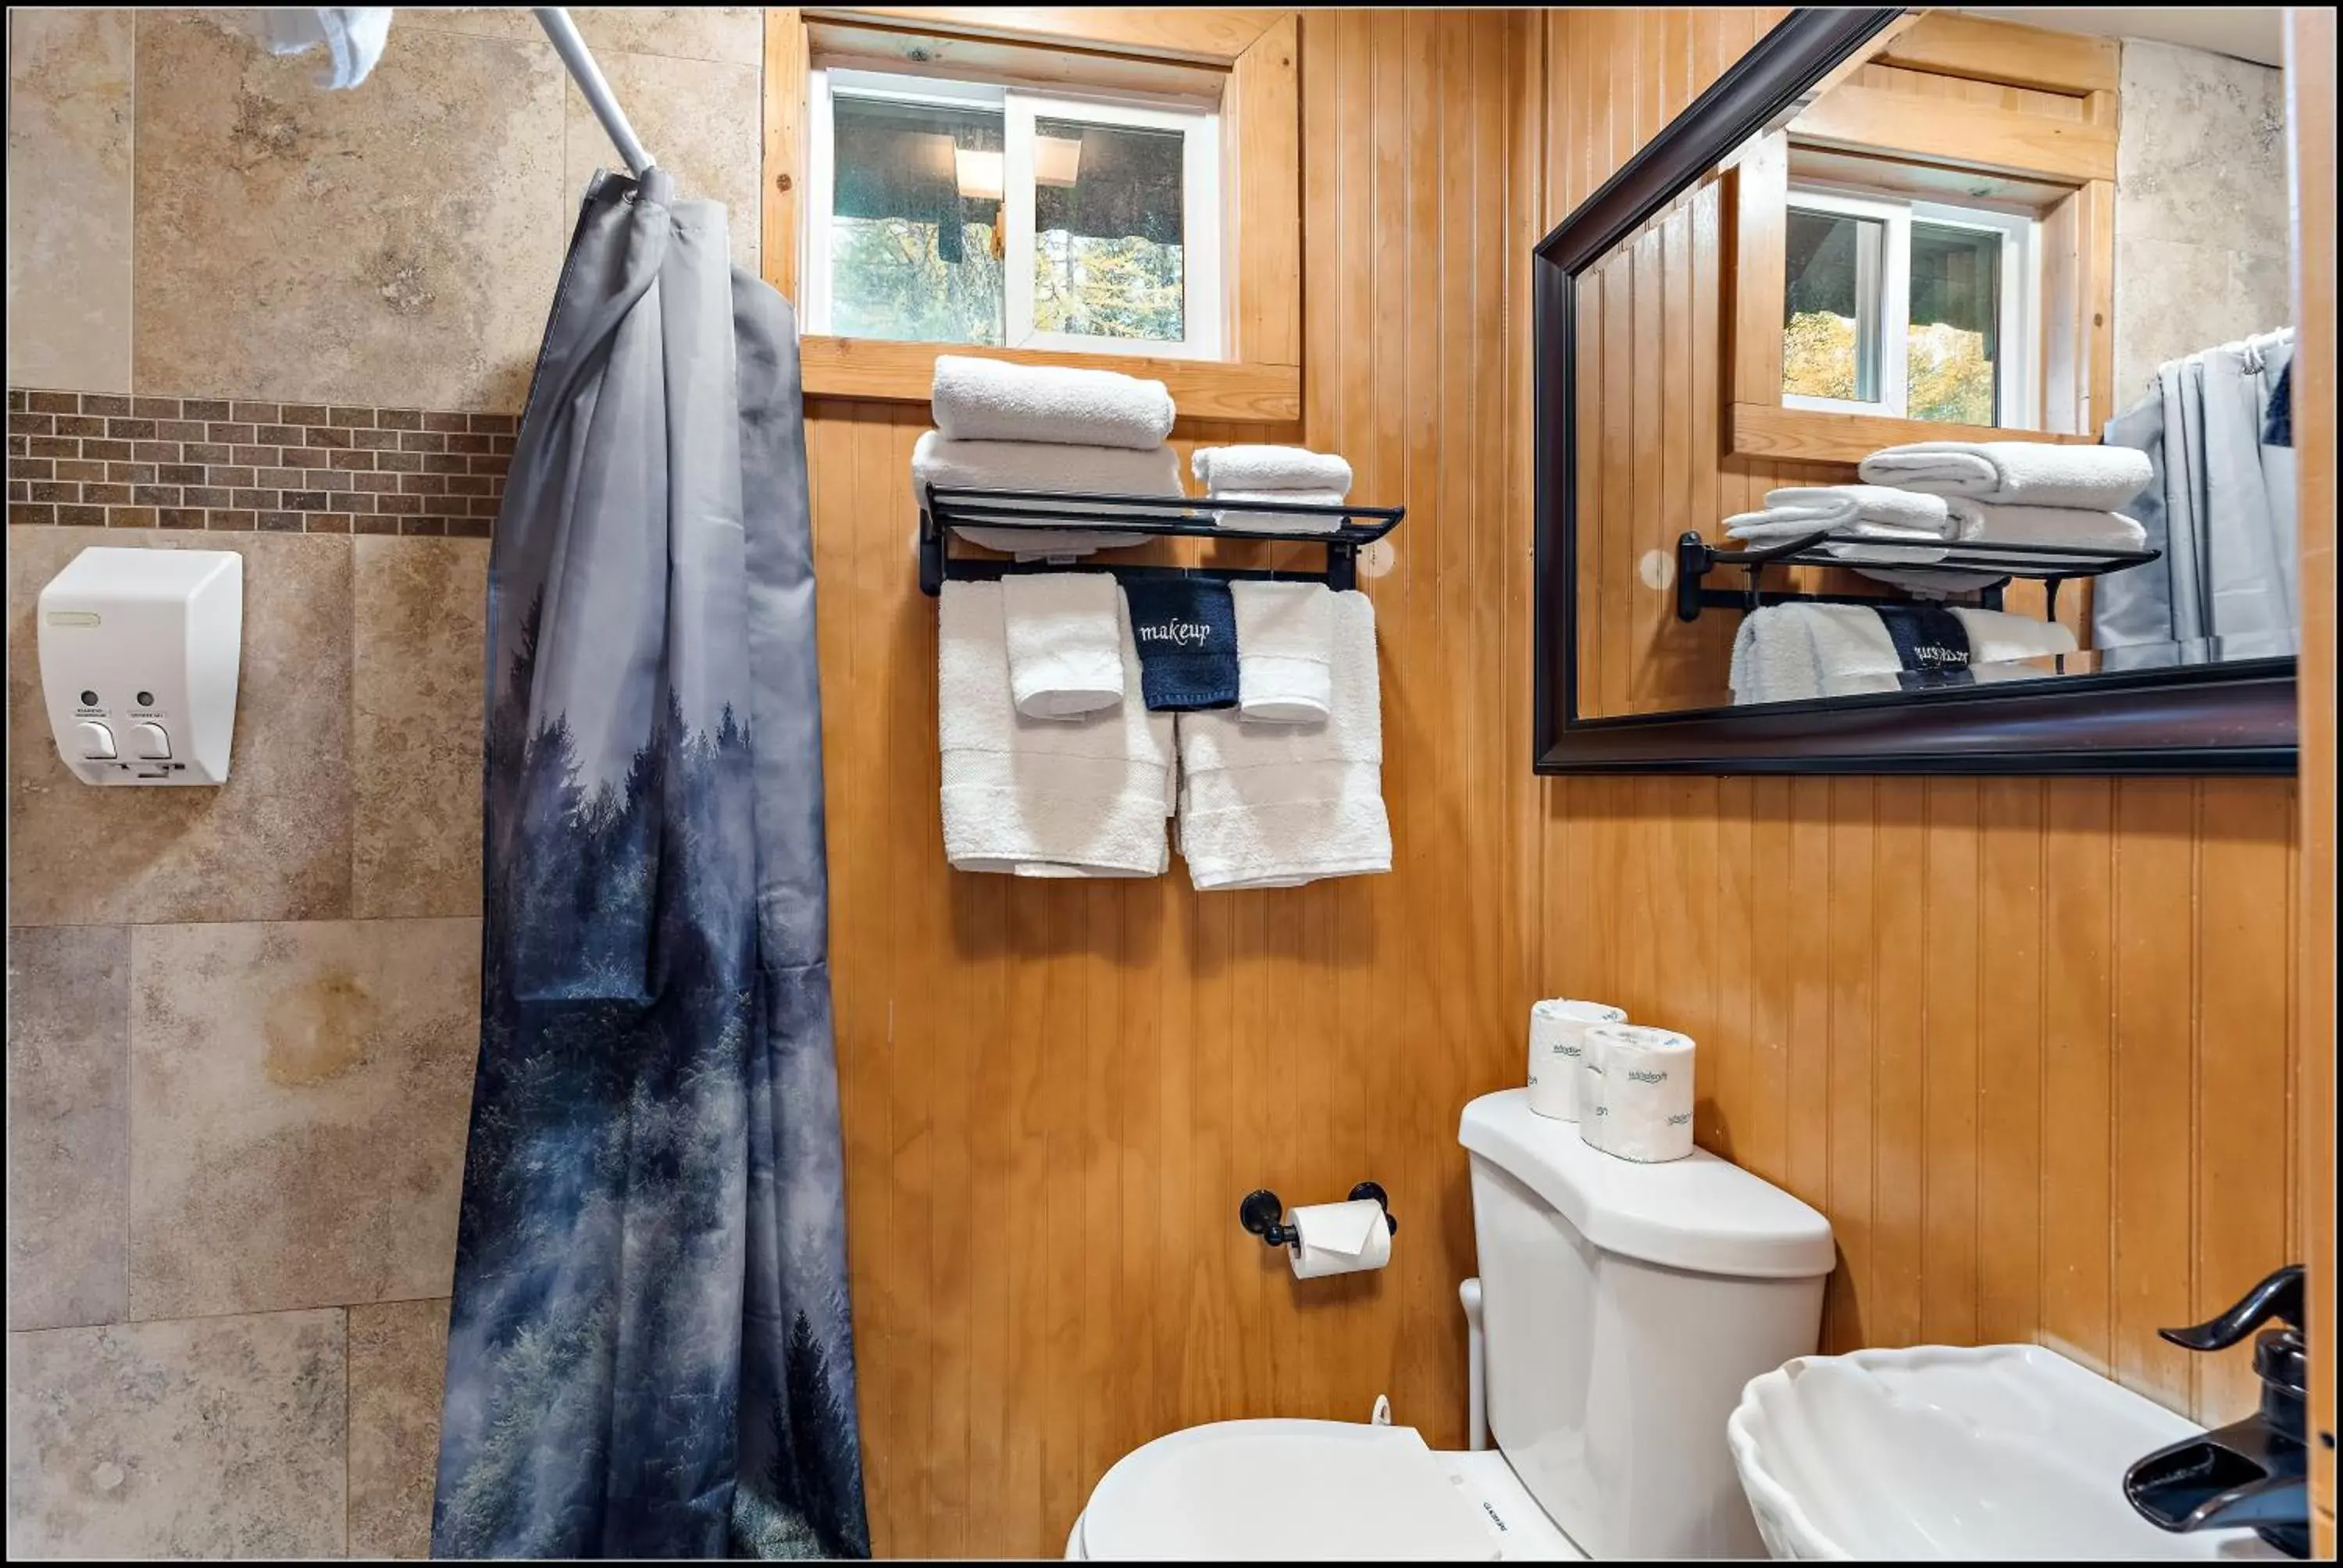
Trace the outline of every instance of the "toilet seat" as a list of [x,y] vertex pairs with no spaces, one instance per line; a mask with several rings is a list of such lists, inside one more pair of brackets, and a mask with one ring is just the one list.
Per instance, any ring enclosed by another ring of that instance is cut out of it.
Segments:
[[1094,1490],[1078,1527],[1081,1555],[1093,1559],[1415,1559],[1485,1562],[1501,1555],[1501,1539],[1413,1428],[1272,1418],[1216,1422],[1173,1432],[1134,1450],[1113,1466]]

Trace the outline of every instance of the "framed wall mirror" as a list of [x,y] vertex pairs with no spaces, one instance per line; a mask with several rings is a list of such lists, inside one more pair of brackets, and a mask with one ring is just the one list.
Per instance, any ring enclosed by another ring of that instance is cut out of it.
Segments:
[[1545,237],[1534,252],[1537,769],[1542,772],[2288,773],[2296,762],[2296,481],[2289,421],[2297,288],[2280,11],[1798,9]]

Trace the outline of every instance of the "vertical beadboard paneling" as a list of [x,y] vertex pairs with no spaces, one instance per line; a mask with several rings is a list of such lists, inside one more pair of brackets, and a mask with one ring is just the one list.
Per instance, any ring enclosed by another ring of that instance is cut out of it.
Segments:
[[[1702,1141],[1824,1207],[1838,1230],[1842,1262],[1825,1302],[1825,1346],[2038,1339],[2207,1422],[2229,1419],[2251,1403],[2250,1372],[2235,1358],[2189,1358],[2156,1339],[2155,1329],[2203,1316],[2296,1251],[2294,1072],[2297,790],[2286,780],[1756,779],[1692,793],[1660,780],[1555,780],[1544,784],[1540,990],[1605,998],[1661,1022],[1702,1025]],[[1600,354],[1590,380],[1621,394],[1581,414],[1603,457],[1584,493],[1600,511],[1591,538],[1606,561],[1668,537],[1678,515],[1674,346],[1701,337],[1701,286],[1680,287],[1672,215],[1604,265],[1587,314]],[[1785,12],[1726,8],[1690,14],[1547,13],[1544,225],[1557,220]],[[1624,595],[1588,604],[1597,712],[1649,707],[1675,675],[1704,667]],[[1687,452],[1689,495],[1735,512],[1771,485],[1828,477],[1789,466],[1724,462],[1705,429]],[[1672,891],[1694,877],[1715,901],[1689,925]],[[1712,189],[1689,201],[1694,236],[1716,199]]]
[[[884,1554],[1054,1555],[1097,1477],[1125,1451],[1186,1423],[1272,1414],[1363,1419],[1380,1392],[1435,1443],[1462,1445],[1464,1372],[1456,1282],[1473,1271],[1465,1161],[1453,1132],[1464,1100],[1520,1079],[1533,933],[1523,929],[1537,798],[1527,777],[1527,518],[1511,413],[1528,386],[1505,324],[1517,314],[1533,203],[1514,187],[1540,19],[1530,15],[1330,12],[1302,18],[1305,410],[1288,430],[1183,423],[1174,445],[1306,437],[1354,461],[1359,496],[1408,506],[1393,572],[1376,581],[1395,874],[1291,891],[1194,896],[1180,866],[1159,880],[1090,886],[957,875],[944,866],[937,813],[933,604],[916,590],[907,458],[923,408],[817,399],[808,417],[820,594],[836,988],[862,1416],[874,1544]],[[1280,1260],[1236,1227],[1238,1199],[1262,1184],[1298,1202],[1336,1197],[1367,1177],[1389,1186],[1405,1225],[1390,1270],[1297,1288]]]

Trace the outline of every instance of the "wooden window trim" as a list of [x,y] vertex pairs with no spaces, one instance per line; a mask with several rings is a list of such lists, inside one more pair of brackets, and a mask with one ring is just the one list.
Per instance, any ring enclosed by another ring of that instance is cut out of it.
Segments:
[[2117,55],[2112,43],[1952,14],[1933,13],[1889,38],[1868,63],[2059,93],[2082,100],[2079,119],[1964,103],[1957,116],[1946,116],[1942,102],[1843,81],[1807,106],[1786,130],[1765,137],[1725,173],[1733,300],[1727,443],[1733,456],[1848,465],[1883,446],[1920,439],[2008,439],[2009,430],[1783,407],[1780,311],[1785,279],[1784,235],[1792,144],[1984,171],[2067,194],[2043,211],[2045,330],[2041,429],[2025,438],[2086,444],[2113,414],[2113,230]]
[[1183,417],[1248,422],[1291,422],[1302,417],[1298,15],[1289,11],[930,8],[851,11],[769,9],[765,14],[762,274],[785,297],[797,297],[806,111],[804,84],[819,35],[824,51],[934,65],[940,58],[1036,85],[1192,91],[1203,80],[1222,85],[1227,357],[1212,360],[1076,354],[809,336],[800,342],[807,394],[925,403],[929,399],[934,358],[941,353],[1111,369],[1164,380]]

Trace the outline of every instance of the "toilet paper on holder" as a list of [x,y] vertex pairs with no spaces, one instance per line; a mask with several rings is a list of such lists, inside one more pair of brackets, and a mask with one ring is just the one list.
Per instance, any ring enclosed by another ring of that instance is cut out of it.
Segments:
[[1248,1194],[1240,1206],[1241,1226],[1268,1244],[1285,1248],[1295,1278],[1305,1279],[1381,1269],[1388,1261],[1397,1221],[1389,1212],[1387,1196],[1377,1183],[1370,1181],[1355,1184],[1346,1202],[1298,1206],[1288,1222],[1282,1222],[1283,1201],[1265,1188]]

